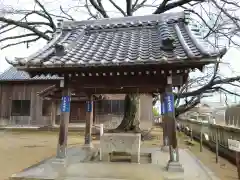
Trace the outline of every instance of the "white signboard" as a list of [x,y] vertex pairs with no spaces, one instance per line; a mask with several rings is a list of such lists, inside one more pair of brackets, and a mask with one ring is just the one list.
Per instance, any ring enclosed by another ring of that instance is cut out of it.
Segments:
[[228,140],[228,148],[231,150],[238,152],[240,152],[240,141],[229,139]]

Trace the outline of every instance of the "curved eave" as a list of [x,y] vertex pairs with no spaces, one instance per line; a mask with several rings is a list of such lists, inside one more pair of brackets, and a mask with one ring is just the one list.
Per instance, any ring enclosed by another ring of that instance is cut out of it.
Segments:
[[[201,45],[202,44],[197,41],[199,40],[190,28],[188,24],[184,25],[185,29],[191,40],[200,52],[204,57],[207,57],[214,58],[212,57],[221,58],[226,54],[227,51],[227,48],[225,47],[221,49],[220,50],[216,48],[212,51],[207,51],[206,48]],[[198,37],[201,38],[203,37]]]
[[36,60],[34,59],[38,59],[38,56],[44,53],[45,56],[47,56],[51,54],[52,52],[52,48],[54,48],[54,46],[60,42],[60,43],[67,37],[65,36],[69,36],[69,34],[63,35],[63,32],[61,31],[57,31],[54,36],[53,39],[39,50],[28,57],[24,58],[16,58],[13,60],[9,60],[9,59],[5,57],[5,61],[6,60],[8,64],[15,66],[24,66],[30,63],[36,63]]
[[16,66],[25,66],[26,64],[26,60],[23,58],[16,58],[13,60],[9,60],[6,56],[5,58],[6,62],[11,65],[15,67]]

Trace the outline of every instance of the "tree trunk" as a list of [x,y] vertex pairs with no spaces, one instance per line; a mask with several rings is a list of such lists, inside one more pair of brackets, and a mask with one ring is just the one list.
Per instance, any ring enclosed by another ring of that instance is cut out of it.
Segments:
[[140,119],[139,115],[140,109],[140,95],[136,94],[128,94],[125,96],[124,107],[124,115],[123,119],[121,123],[114,131],[121,132],[134,132],[138,133],[141,132],[140,129]]

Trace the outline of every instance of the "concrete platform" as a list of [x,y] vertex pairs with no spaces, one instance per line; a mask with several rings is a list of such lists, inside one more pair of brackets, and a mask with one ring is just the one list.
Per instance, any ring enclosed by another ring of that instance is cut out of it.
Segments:
[[46,180],[44,179],[50,180],[54,180],[58,178],[63,173],[64,173],[67,168],[70,164],[75,164],[82,163],[89,160],[92,156],[94,152],[94,151],[85,150],[85,149],[80,146],[79,147],[75,147],[69,148],[67,152],[67,156],[68,158],[64,160],[58,159],[54,157],[47,159],[44,160],[32,166],[27,168],[21,172],[12,175],[10,179],[18,179],[25,180],[29,179],[34,180],[32,179],[41,180]]
[[122,162],[96,162],[90,161],[90,157],[97,152],[84,150],[80,147],[75,147],[68,150],[68,157],[66,161],[58,161],[54,158],[51,158],[12,176],[11,179],[32,180],[36,179],[40,180],[54,180],[58,179],[65,180],[130,180],[190,180],[217,180],[213,173],[203,166],[199,160],[198,160],[187,150],[180,149],[180,161],[184,168],[184,172],[175,173],[171,173],[166,171],[166,167],[169,157],[169,153],[163,152],[158,148],[147,148],[141,149],[141,153],[151,153],[151,163],[147,164],[142,164]]

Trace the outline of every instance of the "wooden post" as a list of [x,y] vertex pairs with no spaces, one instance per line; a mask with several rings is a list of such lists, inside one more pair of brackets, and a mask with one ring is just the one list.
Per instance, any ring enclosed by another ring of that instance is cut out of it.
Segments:
[[57,104],[56,100],[52,100],[51,109],[51,126],[54,127],[56,123],[56,119],[57,109],[57,105],[55,104]]
[[67,149],[67,144],[68,128],[70,112],[71,91],[69,87],[68,81],[68,77],[66,75],[64,78],[64,82],[61,82],[62,87],[63,85],[62,96],[61,109],[60,122],[59,135],[57,151],[57,158],[58,158],[62,159],[66,157]]
[[86,103],[86,119],[85,134],[85,144],[84,146],[86,147],[90,147],[91,149],[92,145],[92,132],[93,116],[93,103],[92,99],[93,100],[92,96],[89,96],[88,100],[89,99]]
[[164,97],[165,93],[161,93],[160,97],[161,105],[161,113],[162,119],[163,135],[163,144],[161,148],[162,151],[169,151],[169,139],[168,134],[167,123],[166,119],[165,110],[166,109],[165,104]]
[[[103,135],[104,131],[104,125],[102,124],[100,124],[100,140],[102,135]],[[101,147],[99,151],[100,157],[100,162],[102,159],[102,154]]]
[[[202,133],[203,129],[203,122],[201,119],[201,124],[200,137],[200,152],[202,152],[203,148],[203,131]],[[198,117],[198,119],[199,119],[199,118]]]
[[238,179],[240,180],[240,152],[236,152],[236,163],[238,175]]
[[216,138],[215,142],[216,146],[216,153],[215,151],[216,159],[216,163],[220,162],[219,161],[219,154],[218,156],[219,152],[219,149],[218,151],[219,147],[219,140],[218,136],[219,132],[218,134],[218,127],[216,130],[216,135],[215,133]]
[[175,113],[174,100],[174,96],[172,90],[172,76],[168,76],[167,79],[166,93],[165,97],[166,109],[166,119],[168,132],[169,142],[169,149],[170,159],[167,166],[167,170],[169,171],[178,172],[182,172],[183,170],[183,168],[179,161],[179,155],[178,146],[177,135],[176,130],[177,132],[176,125]]
[[203,150],[203,131],[202,133],[203,124],[201,122],[201,126],[200,137],[200,152],[204,151]]
[[190,140],[193,141],[193,136],[192,123],[190,123]]
[[96,110],[95,105],[96,107],[96,101],[93,101],[92,105],[93,107],[93,123],[95,126],[96,122]]

